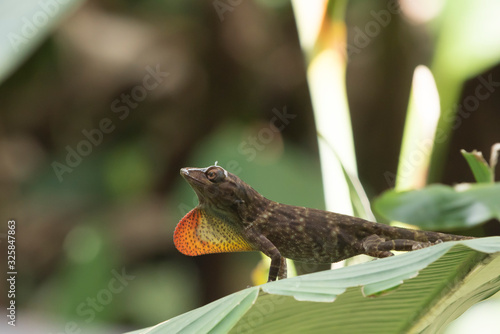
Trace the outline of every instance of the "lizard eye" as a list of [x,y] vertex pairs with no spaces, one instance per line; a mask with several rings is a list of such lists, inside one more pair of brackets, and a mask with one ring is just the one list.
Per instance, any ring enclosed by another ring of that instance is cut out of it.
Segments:
[[207,172],[205,174],[208,180],[214,183],[216,183],[221,181],[224,179],[225,175],[223,170],[219,168],[214,168],[207,170]]

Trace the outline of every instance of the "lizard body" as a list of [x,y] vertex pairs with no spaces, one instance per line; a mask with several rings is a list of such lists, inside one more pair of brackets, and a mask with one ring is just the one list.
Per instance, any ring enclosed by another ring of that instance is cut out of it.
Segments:
[[174,233],[174,243],[177,249],[184,254],[193,256],[212,253],[246,251],[261,251],[272,259],[268,281],[286,278],[286,258],[309,263],[328,263],[337,262],[361,254],[365,254],[380,258],[393,255],[391,251],[409,251],[429,246],[439,242],[468,239],[468,237],[435,232],[406,229],[368,221],[363,219],[326,211],[277,203],[266,198],[236,176],[216,165],[205,168],[182,168],[181,173],[196,193],[200,203],[180,221]]

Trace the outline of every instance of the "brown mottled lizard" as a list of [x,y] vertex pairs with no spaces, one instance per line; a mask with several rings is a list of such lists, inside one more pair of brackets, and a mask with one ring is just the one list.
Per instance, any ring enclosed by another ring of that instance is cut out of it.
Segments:
[[271,259],[268,281],[286,278],[287,272],[285,258],[311,263],[333,263],[362,253],[379,258],[391,256],[391,251],[410,251],[446,241],[472,239],[470,237],[401,228],[373,222],[350,216],[321,210],[282,204],[267,199],[235,175],[219,166],[215,165],[205,168],[182,168],[180,172],[196,193],[200,203],[180,221],[174,232],[174,244],[181,253],[192,256],[214,253],[246,251],[261,251]]

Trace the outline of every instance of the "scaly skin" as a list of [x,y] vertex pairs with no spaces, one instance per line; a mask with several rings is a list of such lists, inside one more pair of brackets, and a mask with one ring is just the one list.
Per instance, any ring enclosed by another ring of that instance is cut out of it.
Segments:
[[406,229],[368,221],[354,217],[321,210],[287,205],[268,200],[236,176],[216,165],[205,168],[182,168],[181,174],[197,194],[200,204],[181,220],[174,233],[174,243],[182,253],[191,256],[211,253],[245,251],[261,251],[272,259],[268,281],[286,278],[286,258],[309,263],[328,263],[337,262],[361,254],[365,254],[380,258],[393,255],[391,251],[409,251],[429,246],[440,242],[469,239],[469,237],[426,231]]

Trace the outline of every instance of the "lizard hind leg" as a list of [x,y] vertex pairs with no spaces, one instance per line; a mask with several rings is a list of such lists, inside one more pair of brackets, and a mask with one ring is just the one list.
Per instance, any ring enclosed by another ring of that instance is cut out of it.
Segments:
[[387,240],[377,235],[371,235],[362,240],[362,244],[365,254],[376,257],[385,257],[393,255],[390,251],[410,251],[427,247],[432,244],[428,242],[422,242],[411,240],[405,239],[401,239]]
[[378,258],[382,258],[387,257],[395,255],[388,250],[382,249],[378,247],[385,242],[385,239],[379,236],[374,234],[369,236],[362,240],[361,244],[362,248],[362,253],[374,257]]

